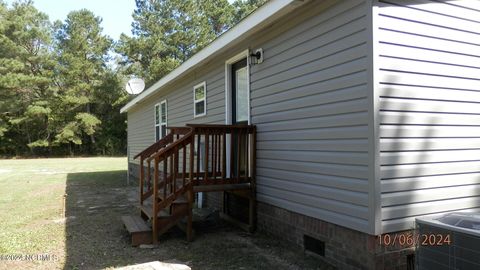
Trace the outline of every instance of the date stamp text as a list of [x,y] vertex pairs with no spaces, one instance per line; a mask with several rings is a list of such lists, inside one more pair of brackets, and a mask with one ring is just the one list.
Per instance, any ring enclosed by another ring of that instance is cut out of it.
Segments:
[[451,245],[452,243],[450,234],[446,234],[424,233],[420,234],[416,233],[394,233],[390,234],[383,234],[378,236],[378,241],[381,246],[398,246],[396,245],[405,246],[436,246]]

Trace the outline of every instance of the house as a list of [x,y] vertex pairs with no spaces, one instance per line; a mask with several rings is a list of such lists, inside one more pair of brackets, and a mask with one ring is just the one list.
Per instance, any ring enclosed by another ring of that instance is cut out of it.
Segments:
[[[209,127],[221,137],[205,142],[205,137],[194,147],[195,139],[190,139],[191,159],[204,160],[214,156],[206,149],[214,140],[222,141],[213,152],[220,153],[223,146],[232,148],[228,155],[218,154],[219,165],[206,165],[220,168],[225,161],[234,171],[236,162],[250,168],[244,175],[247,182],[254,183],[256,219],[257,228],[319,253],[340,269],[401,269],[412,263],[412,246],[384,241],[388,235],[392,239],[412,233],[414,217],[458,210],[480,209],[480,66],[480,1],[389,0],[381,1],[363,0],[325,1],[272,0],[267,3],[127,104],[121,111],[128,114],[128,145],[129,171],[133,177],[138,177],[140,169],[135,156],[167,134],[167,127],[184,127],[188,124],[197,124],[185,129],[178,129],[177,138],[193,132],[205,135]],[[243,132],[249,137],[242,146],[234,146],[234,130],[227,127],[248,124]],[[222,198],[215,193],[203,193],[203,201],[210,206],[218,206]],[[211,177],[212,171],[199,168],[192,176]],[[237,154],[246,144],[251,148],[243,154]],[[142,174],[155,174],[152,167]]]

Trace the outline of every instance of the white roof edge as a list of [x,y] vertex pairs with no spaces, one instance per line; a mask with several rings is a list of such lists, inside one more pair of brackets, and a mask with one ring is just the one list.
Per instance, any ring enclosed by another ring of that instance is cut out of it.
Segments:
[[280,17],[289,11],[287,8],[291,3],[299,1],[297,0],[271,0],[256,10],[255,12],[248,16],[239,23],[224,33],[208,45],[178,67],[155,83],[121,108],[120,112],[122,113],[126,112],[141,101],[152,95],[166,85],[171,82],[184,73],[197,66],[198,64],[215,55],[222,49],[226,47],[243,35],[255,30],[260,25]]

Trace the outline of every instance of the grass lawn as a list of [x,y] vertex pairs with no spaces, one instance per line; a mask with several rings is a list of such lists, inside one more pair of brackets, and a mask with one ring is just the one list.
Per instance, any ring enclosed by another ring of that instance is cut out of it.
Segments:
[[[159,247],[152,249],[133,248],[120,220],[120,216],[138,214],[135,184],[127,185],[126,176],[127,158],[68,158],[57,159],[0,160],[0,269],[106,269],[158,260],[166,262],[184,263],[195,269],[331,269],[316,258],[304,255],[300,249],[288,247],[282,242],[259,234],[251,235],[231,227],[220,224],[206,229],[197,228],[196,239],[190,243],[186,242],[183,234],[175,230],[161,237]],[[12,261],[12,256],[18,256]]]

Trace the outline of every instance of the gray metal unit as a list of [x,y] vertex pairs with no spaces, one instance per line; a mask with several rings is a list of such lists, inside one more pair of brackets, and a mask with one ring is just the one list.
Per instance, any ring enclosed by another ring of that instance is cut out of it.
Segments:
[[[435,217],[421,218],[416,218],[418,238],[419,239],[416,252],[416,262],[418,270],[429,270],[434,269],[438,270],[449,269],[475,270],[480,269],[480,212],[475,213],[452,213]],[[450,244],[444,240],[448,235]]]

